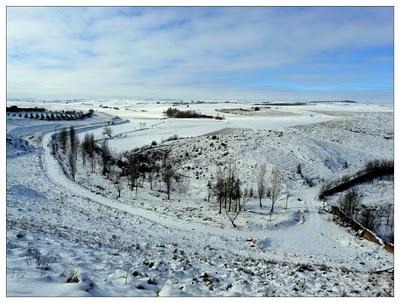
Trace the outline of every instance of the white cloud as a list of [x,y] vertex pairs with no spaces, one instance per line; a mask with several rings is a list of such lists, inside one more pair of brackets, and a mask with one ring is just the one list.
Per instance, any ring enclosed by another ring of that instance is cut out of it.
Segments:
[[[244,98],[267,96],[286,97],[325,94],[311,89],[307,92],[273,86],[267,89],[243,87],[238,80],[234,85],[226,75],[237,75],[239,81],[242,73],[257,75],[260,70],[274,71],[282,67],[303,66],[305,70],[314,57],[319,56],[333,64],[324,54],[333,50],[359,50],[393,45],[393,22],[391,9],[366,8],[362,9],[277,9],[239,8],[222,9],[174,8],[141,9],[125,12],[112,8],[19,8],[8,8],[7,28],[8,56],[8,95],[64,96],[79,97],[102,96],[157,96],[161,97],[234,98],[239,94]],[[355,90],[351,94],[360,98],[366,93]],[[331,91],[330,95],[342,96],[343,92]],[[286,81],[297,81],[288,75]],[[388,93],[386,89],[382,94],[386,99]]]

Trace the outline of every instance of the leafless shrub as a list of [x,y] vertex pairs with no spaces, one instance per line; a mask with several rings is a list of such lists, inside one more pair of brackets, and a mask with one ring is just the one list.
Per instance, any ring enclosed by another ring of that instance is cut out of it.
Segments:
[[271,199],[272,203],[270,212],[272,213],[274,210],[274,206],[277,200],[281,190],[281,174],[278,168],[274,167],[271,174]]
[[66,275],[65,280],[66,283],[78,283],[79,281],[79,275],[77,270],[70,270],[70,272]]
[[105,139],[102,143],[101,147],[101,151],[102,169],[102,174],[105,175],[107,174],[109,177],[110,168],[111,152],[109,148],[108,143]]
[[120,198],[123,184],[121,174],[119,170],[116,167],[112,166],[112,167],[110,170],[110,174],[113,185],[116,190],[118,194],[117,198]]
[[103,130],[103,132],[102,133],[104,137],[112,138],[112,130],[111,128],[107,126],[108,127],[104,127]]
[[168,158],[168,155],[166,155],[166,157],[163,162],[162,176],[162,180],[166,187],[167,197],[168,200],[170,200],[170,194],[174,178],[176,174],[175,175],[175,171],[172,160]]
[[259,166],[257,176],[257,190],[258,194],[259,202],[260,207],[262,207],[262,199],[265,195],[266,191],[266,186],[265,179],[266,171],[266,167],[265,163],[263,163]]
[[340,197],[338,202],[341,208],[346,215],[350,217],[353,217],[356,209],[359,204],[360,204],[361,200],[361,195],[359,194],[357,189],[356,188],[346,192],[345,194]]
[[64,154],[66,154],[66,150],[67,144],[68,133],[66,129],[64,127],[59,134],[58,139],[60,147],[62,150]]
[[68,156],[68,160],[70,171],[71,176],[74,181],[75,181],[75,177],[77,168],[75,155],[74,154],[72,150],[70,150]]

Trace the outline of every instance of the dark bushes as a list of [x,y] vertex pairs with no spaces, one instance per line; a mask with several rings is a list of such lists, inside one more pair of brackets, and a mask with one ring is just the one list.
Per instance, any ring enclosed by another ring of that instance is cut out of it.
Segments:
[[378,173],[383,171],[392,172],[394,171],[394,161],[392,160],[380,160],[376,159],[371,161],[370,161],[366,164],[365,168],[365,172],[374,172]]
[[358,189],[352,189],[354,190],[347,191],[338,201],[341,208],[346,215],[350,217],[353,217],[356,209],[360,202],[361,201],[361,197],[357,190]]
[[36,112],[45,112],[45,108],[31,107],[21,108],[17,106],[13,105],[14,106],[6,107],[6,112],[25,112],[29,111]]
[[394,162],[391,160],[380,160],[376,159],[368,162],[363,170],[361,170],[352,176],[346,175],[339,179],[326,182],[322,184],[319,195],[319,199],[323,199],[327,196],[346,190],[354,186],[362,183],[367,182],[375,178],[380,177],[386,176],[394,174]]
[[213,118],[220,120],[224,118],[218,116],[217,117],[201,114],[193,110],[189,110],[183,111],[179,110],[176,108],[169,107],[164,113],[168,118],[206,118],[215,119]]

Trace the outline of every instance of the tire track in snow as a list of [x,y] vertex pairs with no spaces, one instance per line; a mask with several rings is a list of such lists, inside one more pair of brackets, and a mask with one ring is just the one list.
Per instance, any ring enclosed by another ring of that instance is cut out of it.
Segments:
[[[336,249],[336,241],[328,242],[326,236],[321,234],[320,228],[327,232],[332,232],[332,228],[340,233],[340,228],[331,223],[321,219],[316,208],[315,201],[311,202],[309,197],[307,204],[309,208],[309,214],[308,219],[302,224],[293,225],[290,229],[278,230],[259,230],[255,231],[241,230],[231,228],[211,226],[196,222],[189,222],[138,207],[124,204],[108,197],[102,196],[87,189],[67,178],[61,168],[57,160],[51,155],[48,143],[55,132],[54,131],[43,134],[42,139],[43,152],[41,158],[44,171],[49,180],[54,184],[59,186],[80,197],[88,199],[94,202],[146,220],[156,225],[161,226],[170,230],[192,233],[196,233],[197,237],[201,236],[206,237],[218,236],[232,239],[245,238],[254,238],[260,240],[269,240],[274,248],[285,251],[290,252],[294,250],[301,254],[335,255],[342,257],[349,256],[354,252],[350,249]],[[102,125],[95,126],[91,125],[85,127],[79,128],[79,132],[91,130]],[[310,196],[313,193],[307,192]]]

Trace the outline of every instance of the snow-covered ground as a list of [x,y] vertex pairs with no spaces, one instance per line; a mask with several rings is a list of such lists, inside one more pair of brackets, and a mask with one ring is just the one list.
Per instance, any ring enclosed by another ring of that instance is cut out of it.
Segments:
[[[353,232],[333,222],[331,214],[318,212],[321,202],[316,198],[322,180],[356,172],[369,160],[380,158],[393,159],[393,116],[391,107],[356,104],[323,104],[276,108],[282,115],[253,116],[225,114],[225,120],[201,119],[164,119],[162,113],[170,104],[117,102],[81,101],[67,104],[60,102],[34,104],[51,109],[96,109],[96,118],[71,123],[81,129],[80,136],[92,131],[98,139],[102,138],[102,125],[117,115],[122,119],[110,128],[114,131],[108,144],[116,153],[156,141],[157,148],[172,147],[172,156],[179,161],[179,172],[186,176],[187,190],[179,195],[176,188],[172,193],[172,199],[167,202],[162,183],[155,183],[156,192],[146,183],[135,193],[129,190],[126,182],[120,198],[109,180],[101,176],[99,170],[93,173],[79,162],[76,183],[68,179],[47,146],[51,134],[64,123],[13,118],[7,120],[7,291],[10,296],[38,295],[47,296],[138,296],[175,295],[230,296],[240,295],[261,296],[393,296],[393,271],[393,256],[378,245],[357,237]],[[218,206],[213,197],[208,203],[206,183],[215,175],[216,163],[234,159],[245,187],[256,189],[255,173],[257,165],[263,162],[267,165],[267,177],[274,166],[279,167],[283,173],[284,186],[274,214],[269,216],[270,200],[265,197],[262,209],[257,198],[246,199],[245,209],[236,220],[237,228],[233,228],[225,214],[217,215]],[[223,108],[246,108],[250,104],[190,104],[188,108],[214,116]],[[377,193],[364,184],[365,200],[373,204]],[[392,203],[390,192],[375,203]],[[161,144],[161,140],[176,134],[182,138]],[[314,184],[310,187],[304,180],[304,176]],[[297,174],[300,163],[303,176]],[[77,283],[65,283],[76,277]],[[286,193],[288,193],[288,206],[286,210]],[[14,102],[21,107],[23,102]]]
[[[165,103],[159,104],[155,102],[151,103],[138,101],[134,102],[122,101],[109,102],[93,101],[72,101],[67,104],[58,102],[35,102],[35,106],[47,108],[53,110],[81,110],[86,111],[90,109],[99,110],[110,115],[127,119],[129,123],[117,126],[112,126],[113,132],[113,138],[108,142],[115,152],[123,152],[155,141],[159,143],[163,140],[175,135],[182,137],[196,136],[227,128],[268,129],[277,129],[290,126],[328,121],[349,114],[358,115],[368,112],[392,112],[392,107],[383,105],[376,105],[352,104],[322,103],[298,106],[270,106],[274,112],[281,112],[282,115],[269,114],[269,110],[264,110],[265,114],[261,116],[247,116],[221,113],[220,111],[229,108],[250,108],[255,105],[247,103],[226,103],[204,104],[194,104],[175,106],[181,110],[194,110],[206,115],[217,116],[224,116],[225,120],[201,119],[165,119],[163,112],[173,104]],[[9,105],[30,106],[32,103],[13,101]],[[97,138],[102,138],[102,129],[93,132]]]

